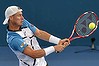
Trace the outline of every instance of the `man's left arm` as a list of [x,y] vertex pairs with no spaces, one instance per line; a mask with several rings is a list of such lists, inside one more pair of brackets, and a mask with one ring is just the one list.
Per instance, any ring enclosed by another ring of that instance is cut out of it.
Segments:
[[41,30],[37,28],[36,29],[36,30],[34,34],[39,38],[46,41],[49,41],[49,39],[51,35],[52,34],[50,34],[45,31]]
[[65,45],[65,47],[70,44],[70,41],[67,39],[62,39],[62,40],[59,38],[52,35],[45,31],[41,30],[40,30],[37,28],[36,27],[35,35],[39,38],[43,40],[47,41],[51,43],[57,44],[61,44]]

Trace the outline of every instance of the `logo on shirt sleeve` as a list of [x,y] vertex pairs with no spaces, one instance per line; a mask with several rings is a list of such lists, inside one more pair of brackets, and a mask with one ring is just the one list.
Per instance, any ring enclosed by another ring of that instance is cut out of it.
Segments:
[[22,43],[20,47],[22,47],[20,48],[24,47],[24,43]]

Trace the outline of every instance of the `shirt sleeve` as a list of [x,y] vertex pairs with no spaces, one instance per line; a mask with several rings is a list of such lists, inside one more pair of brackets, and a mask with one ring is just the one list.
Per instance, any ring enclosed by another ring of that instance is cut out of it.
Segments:
[[25,19],[24,18],[24,23],[28,26],[33,33],[37,32],[36,31],[36,26],[35,26],[29,22]]
[[24,40],[20,38],[14,38],[11,42],[11,46],[14,50],[18,51],[23,52],[24,50],[28,45],[24,43]]

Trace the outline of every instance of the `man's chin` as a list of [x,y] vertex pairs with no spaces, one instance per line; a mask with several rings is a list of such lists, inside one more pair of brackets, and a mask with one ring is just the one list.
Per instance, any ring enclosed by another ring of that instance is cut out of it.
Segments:
[[20,26],[22,26],[23,22],[22,23],[21,21]]
[[19,25],[22,26],[22,24]]
[[22,24],[17,25],[20,26],[22,26]]

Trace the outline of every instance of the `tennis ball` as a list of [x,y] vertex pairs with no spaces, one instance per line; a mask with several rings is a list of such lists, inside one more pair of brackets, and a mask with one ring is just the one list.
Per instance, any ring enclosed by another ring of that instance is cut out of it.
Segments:
[[91,22],[89,25],[89,27],[91,30],[95,28],[95,23]]

